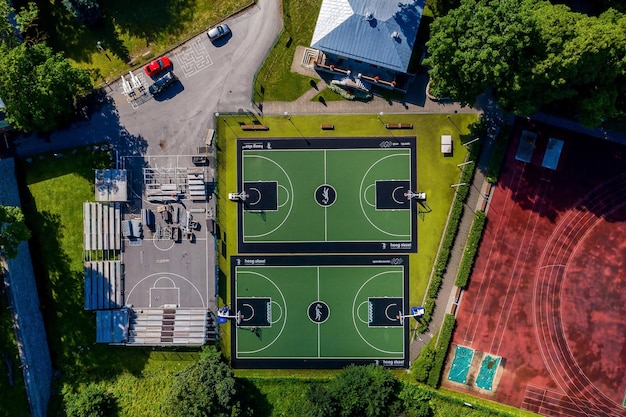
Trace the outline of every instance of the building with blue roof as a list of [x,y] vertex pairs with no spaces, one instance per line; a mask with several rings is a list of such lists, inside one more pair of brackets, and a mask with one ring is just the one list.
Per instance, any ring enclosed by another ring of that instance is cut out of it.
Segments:
[[[323,69],[330,66],[334,62],[344,63],[349,60],[356,64],[368,64],[371,70],[367,71],[374,79],[378,68],[390,71],[386,73],[407,73],[424,7],[425,0],[323,0],[310,47],[321,51],[325,56],[316,63]],[[381,74],[378,79],[384,80],[385,76]]]

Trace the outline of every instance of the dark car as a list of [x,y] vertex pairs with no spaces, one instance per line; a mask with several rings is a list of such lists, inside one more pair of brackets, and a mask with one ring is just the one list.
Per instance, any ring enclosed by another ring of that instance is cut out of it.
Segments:
[[167,72],[156,80],[149,88],[149,91],[151,95],[155,96],[161,93],[169,87],[179,79],[171,72]]
[[145,72],[150,78],[162,72],[167,69],[171,67],[171,62],[168,57],[164,56],[150,63],[143,68]]
[[221,24],[211,29],[207,33],[210,40],[214,41],[227,35],[232,32],[227,24]]

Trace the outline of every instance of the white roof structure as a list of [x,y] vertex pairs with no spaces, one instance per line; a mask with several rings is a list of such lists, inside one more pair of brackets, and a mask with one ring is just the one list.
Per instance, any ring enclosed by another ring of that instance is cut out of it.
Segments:
[[368,63],[401,72],[407,72],[410,59],[424,7],[425,0],[323,0],[312,40],[311,46],[324,52]]
[[128,200],[127,191],[127,171],[120,169],[99,169],[95,171],[95,197],[96,201],[109,202],[124,202]]

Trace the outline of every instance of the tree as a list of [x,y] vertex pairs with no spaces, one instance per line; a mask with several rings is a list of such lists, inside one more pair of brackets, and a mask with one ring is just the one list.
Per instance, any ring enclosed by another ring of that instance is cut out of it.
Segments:
[[28,3],[26,7],[17,12],[11,5],[8,0],[0,0],[0,41],[10,47],[14,47],[22,43],[22,39],[27,30],[32,27],[38,13],[38,9],[34,2]]
[[435,19],[431,27],[431,38],[426,44],[431,55],[423,62],[432,67],[430,72],[431,82],[431,94],[442,97],[447,96],[458,100],[466,105],[474,103],[477,95],[483,93],[488,86],[493,86],[498,92],[503,89],[512,90],[520,87],[519,75],[524,69],[524,55],[530,52],[538,35],[535,30],[529,5],[535,1],[531,0],[463,0],[459,8],[452,10],[445,16]]
[[430,374],[431,370],[436,358],[434,347],[436,342],[436,338],[432,338],[430,342],[423,347],[417,359],[413,363],[411,369],[413,374],[415,378],[418,382],[426,383]]
[[9,206],[0,206],[0,250],[4,253],[7,258],[15,258],[17,255],[20,242],[28,240],[30,237],[30,232],[24,222],[24,215],[19,207]]
[[100,19],[101,15],[99,5],[97,0],[62,0],[63,4],[70,13],[78,20],[86,26],[90,26],[96,23]]
[[565,99],[577,104],[585,122],[597,123],[603,118],[623,114],[622,104],[626,90],[626,62],[623,58],[626,51],[626,39],[623,35],[626,28],[626,17],[611,9],[596,18],[572,12],[565,6],[537,0],[462,0],[460,7],[433,22],[431,29],[432,37],[426,44],[431,55],[424,63],[431,66],[431,93],[437,96],[448,96],[466,104],[473,104],[476,97],[489,86],[504,111],[528,115],[534,113],[548,103]]
[[166,394],[165,415],[172,417],[233,417],[241,414],[236,398],[238,394],[235,378],[230,368],[221,359],[220,353],[213,347],[204,349],[199,361],[178,373],[175,379],[170,386]]
[[313,384],[309,386],[307,393],[307,398],[310,404],[309,413],[309,417],[327,417],[336,415],[337,411],[337,401],[329,391],[328,388],[320,384]]
[[93,384],[87,386],[84,390],[76,394],[70,396],[66,404],[66,409],[67,417],[106,417],[116,415],[116,405],[114,397],[103,387]]
[[14,129],[22,131],[39,131],[48,132],[53,130],[61,123],[69,120],[73,113],[75,100],[92,89],[89,73],[85,70],[75,67],[59,53],[55,54],[50,48],[43,44],[29,46],[22,44],[10,49],[6,44],[1,44],[0,49],[0,64],[3,69],[0,73],[0,95],[6,106],[5,110],[7,122],[12,125]]
[[360,417],[364,416],[371,417],[386,416],[391,415],[390,410],[396,398],[396,392],[398,388],[398,381],[387,369],[372,364],[364,366],[350,365],[329,384],[328,391],[336,403],[341,417]]
[[404,383],[402,389],[399,394],[399,397],[404,405],[405,411],[404,415],[407,417],[432,417],[433,411],[430,405],[430,401],[431,397],[429,392],[421,386],[408,383]]

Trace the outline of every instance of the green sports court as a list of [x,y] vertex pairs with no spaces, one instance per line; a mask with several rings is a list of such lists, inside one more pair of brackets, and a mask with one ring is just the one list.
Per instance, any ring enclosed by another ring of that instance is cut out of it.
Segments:
[[342,367],[352,363],[360,364],[373,363],[393,367],[407,367],[409,358],[408,349],[408,321],[403,316],[408,312],[408,256],[378,255],[333,256],[231,256],[231,310],[235,311],[238,318],[231,334],[233,350],[233,366],[245,368],[331,368]]
[[417,192],[416,141],[414,137],[308,138],[241,140],[237,142],[238,167],[237,190],[228,190],[238,196],[239,253],[405,253],[417,251],[417,213],[415,196]]

